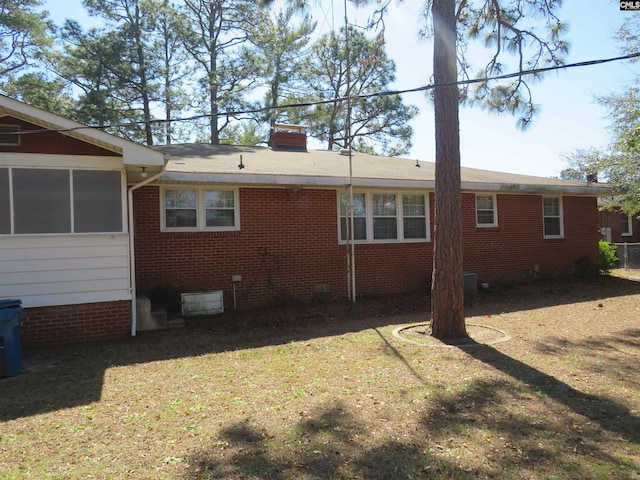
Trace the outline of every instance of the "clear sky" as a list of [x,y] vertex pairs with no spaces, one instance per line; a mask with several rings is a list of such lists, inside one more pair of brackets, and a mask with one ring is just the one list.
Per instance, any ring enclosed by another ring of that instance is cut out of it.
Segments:
[[[640,65],[626,62],[617,62],[595,66],[574,68],[550,73],[532,86],[534,101],[541,108],[530,130],[521,133],[516,127],[516,118],[509,115],[494,115],[475,108],[461,108],[461,160],[463,166],[546,177],[557,176],[565,166],[563,156],[580,148],[605,147],[608,141],[606,110],[594,101],[594,97],[622,91],[632,78],[640,73]],[[570,63],[621,56],[620,48],[612,37],[627,16],[640,14],[636,12],[620,12],[619,2],[606,0],[566,0],[559,16],[569,27],[566,37],[572,46],[565,62]],[[396,62],[397,80],[391,87],[395,89],[407,89],[427,85],[432,73],[432,42],[418,40],[423,0],[406,0],[393,4],[386,19],[387,55]],[[423,92],[403,95],[405,103],[416,105],[422,113],[411,123],[414,129],[413,146],[410,157],[432,162],[435,154],[433,108]],[[344,0],[319,0],[313,14],[318,24],[319,33],[327,33],[334,25],[337,29],[344,24]],[[46,0],[46,8],[55,22],[60,23],[67,17],[87,21],[79,0]],[[351,23],[364,23],[367,11],[350,9],[347,15]]]

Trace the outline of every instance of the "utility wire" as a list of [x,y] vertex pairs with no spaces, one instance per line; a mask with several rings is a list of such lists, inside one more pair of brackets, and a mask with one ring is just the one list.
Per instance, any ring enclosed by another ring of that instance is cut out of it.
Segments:
[[[307,107],[334,103],[357,99],[364,99],[381,96],[389,96],[428,91],[436,88],[455,85],[463,86],[539,74],[547,72],[579,67],[585,67],[625,60],[640,58],[640,52],[609,58],[585,61],[562,65],[525,70],[496,76],[462,80],[444,84],[430,84],[414,88],[398,90],[392,90],[366,94],[344,96],[331,99],[287,104],[276,106],[262,107],[254,109],[220,112],[215,116],[222,117],[231,117],[242,115],[269,112],[267,111]],[[174,119],[155,119],[113,124],[100,126],[81,126],[63,129],[48,129],[28,130],[17,132],[0,132],[0,136],[7,135],[24,135],[55,132],[60,133],[89,129],[100,130],[150,124],[161,124],[177,122],[187,122],[204,119],[209,119],[214,116],[210,114],[202,114]]]

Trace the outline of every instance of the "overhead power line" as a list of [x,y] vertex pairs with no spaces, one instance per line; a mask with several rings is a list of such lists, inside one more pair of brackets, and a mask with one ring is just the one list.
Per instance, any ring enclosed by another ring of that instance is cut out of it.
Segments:
[[[464,80],[443,84],[430,84],[413,88],[378,92],[367,94],[352,95],[330,99],[286,104],[273,107],[262,107],[253,109],[220,112],[215,116],[222,117],[231,117],[242,115],[260,113],[275,110],[282,110],[294,108],[300,108],[333,103],[357,99],[363,99],[381,96],[387,96],[429,91],[439,87],[452,86],[464,86],[540,74],[547,72],[580,67],[585,67],[625,60],[640,58],[640,52],[637,52],[621,56],[573,63],[514,72],[501,75]],[[63,129],[49,129],[27,130],[16,132],[0,132],[0,136],[5,135],[24,135],[55,132],[61,133],[88,129],[103,130],[150,124],[160,125],[165,123],[184,122],[206,119],[210,119],[213,115],[209,114],[200,114],[192,116],[173,119],[156,119],[112,124],[100,126],[81,126]]]

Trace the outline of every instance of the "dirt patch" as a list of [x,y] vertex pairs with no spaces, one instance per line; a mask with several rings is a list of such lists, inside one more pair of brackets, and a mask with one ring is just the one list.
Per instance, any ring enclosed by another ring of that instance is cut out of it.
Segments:
[[509,337],[507,333],[496,328],[485,325],[466,323],[466,331],[469,337],[468,339],[464,339],[454,342],[454,344],[434,338],[431,334],[430,323],[422,323],[414,325],[402,326],[393,330],[393,335],[399,339],[420,345],[431,347],[469,348],[484,345],[491,345],[499,342],[508,340]]

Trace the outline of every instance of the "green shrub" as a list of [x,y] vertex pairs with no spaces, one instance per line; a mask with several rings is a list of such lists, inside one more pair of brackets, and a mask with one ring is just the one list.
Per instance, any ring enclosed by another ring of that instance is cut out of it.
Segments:
[[601,274],[608,274],[610,270],[615,264],[618,259],[616,255],[617,246],[609,242],[603,240],[599,240],[600,270]]

